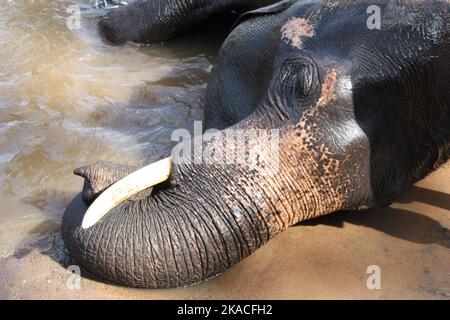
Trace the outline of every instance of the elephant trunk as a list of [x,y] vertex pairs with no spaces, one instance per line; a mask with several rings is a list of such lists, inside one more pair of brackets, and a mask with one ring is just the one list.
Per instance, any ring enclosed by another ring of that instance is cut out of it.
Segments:
[[63,235],[66,246],[72,257],[88,271],[108,281],[129,286],[144,288],[167,288],[191,285],[210,278],[220,273],[250,254],[268,240],[269,236],[263,222],[243,212],[219,211],[221,206],[210,199],[196,199],[190,196],[167,192],[163,195],[155,195],[151,199],[130,202],[117,208],[92,228],[85,230],[80,227],[82,217],[75,214],[85,211],[84,203],[77,197],[68,208],[63,221]]
[[[108,281],[129,286],[145,288],[167,288],[191,285],[215,276],[245,258],[269,240],[272,236],[298,221],[300,216],[295,216],[291,210],[286,210],[286,199],[281,198],[286,191],[280,189],[280,175],[275,172],[267,172],[268,164],[258,157],[258,164],[250,165],[244,162],[231,165],[223,164],[180,164],[175,167],[171,182],[154,189],[153,194],[149,197],[125,202],[114,208],[95,225],[87,229],[81,227],[83,216],[88,208],[79,195],[68,207],[63,218],[62,230],[64,241],[69,252],[85,269]],[[259,151],[258,155],[267,159],[279,157],[265,146],[265,152]],[[237,151],[234,142],[228,144]],[[295,205],[295,201],[288,205]]]
[[[264,122],[259,117],[251,117],[222,132],[203,144],[203,161],[196,156],[191,162],[179,163],[174,166],[170,181],[154,187],[151,195],[140,199],[129,200],[115,207],[96,224],[86,230],[81,227],[84,214],[88,208],[79,195],[67,209],[63,218],[62,231],[64,240],[69,252],[84,268],[106,280],[125,285],[144,288],[167,288],[191,285],[214,277],[251,254],[275,235],[300,221],[337,211],[365,207],[371,202],[370,194],[357,195],[352,186],[357,185],[363,190],[369,190],[368,181],[365,177],[370,161],[356,162],[351,155],[367,154],[356,147],[362,144],[355,141],[342,150],[325,143],[326,136],[316,133],[312,139],[310,131],[318,130],[311,126],[308,120],[302,120],[295,126],[289,125],[275,130],[279,139],[273,139],[272,118]],[[266,128],[255,135],[256,128]]]

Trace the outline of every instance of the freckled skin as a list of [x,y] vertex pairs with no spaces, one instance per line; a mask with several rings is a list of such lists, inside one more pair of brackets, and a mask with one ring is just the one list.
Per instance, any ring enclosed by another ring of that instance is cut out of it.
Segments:
[[[391,203],[403,188],[426,175],[450,157],[450,9],[447,1],[389,1],[385,0],[349,1],[249,1],[244,2],[252,10],[243,15],[222,46],[208,84],[205,102],[205,129],[279,129],[279,154],[271,145],[260,148],[253,143],[248,144],[245,151],[259,156],[259,162],[229,165],[209,164],[185,164],[176,166],[170,181],[155,188],[151,194],[125,202],[112,210],[91,229],[82,230],[80,226],[83,215],[93,198],[110,183],[122,177],[128,169],[110,164],[100,164],[78,170],[78,174],[86,178],[84,202],[79,195],[70,205],[63,218],[62,232],[68,251],[84,268],[106,280],[123,285],[146,288],[164,288],[191,285],[210,278],[224,271],[255,251],[278,233],[300,221],[342,210],[358,210]],[[179,33],[170,30],[196,24],[221,10],[234,9],[240,1],[190,0],[186,8],[176,8],[176,2],[149,0],[108,14],[109,22],[100,21],[100,29],[107,40],[150,42],[166,40]],[[379,5],[383,14],[381,30],[368,30],[367,25],[367,6]],[[209,149],[240,151],[234,140],[204,142]],[[150,10],[158,5],[168,12],[163,21]],[[268,165],[276,156],[278,160],[278,169]]]
[[337,76],[337,71],[333,69],[329,70],[327,70],[325,75],[325,79],[322,85],[321,95],[320,96],[317,102],[316,107],[326,106],[332,102],[336,99],[336,88],[337,80],[338,74]]
[[293,18],[283,25],[281,29],[282,38],[291,43],[291,45],[299,49],[303,49],[304,45],[302,42],[302,38],[306,37],[310,38],[314,36],[314,29],[312,25],[311,25],[309,21],[303,18]]

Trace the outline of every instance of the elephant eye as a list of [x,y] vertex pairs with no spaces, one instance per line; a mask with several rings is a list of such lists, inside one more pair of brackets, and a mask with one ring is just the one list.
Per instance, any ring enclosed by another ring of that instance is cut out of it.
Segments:
[[288,61],[283,67],[281,73],[281,78],[280,80],[282,95],[288,102],[303,101],[310,97],[315,79],[315,68],[314,64],[306,60],[295,60],[293,61]]

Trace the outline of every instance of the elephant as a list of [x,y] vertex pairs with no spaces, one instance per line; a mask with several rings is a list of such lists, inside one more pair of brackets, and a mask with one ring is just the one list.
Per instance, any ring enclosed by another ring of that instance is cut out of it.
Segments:
[[[208,82],[204,107],[204,130],[217,129],[219,133],[255,129],[278,131],[278,148],[244,145],[248,154],[257,154],[258,161],[250,163],[243,161],[231,164],[196,161],[172,163],[170,175],[148,188],[114,205],[92,226],[84,229],[82,222],[89,208],[115,185],[138,169],[117,164],[100,162],[77,169],[75,173],[85,179],[83,191],[67,206],[62,223],[63,239],[69,253],[85,270],[110,283],[140,288],[169,288],[193,285],[216,276],[250,255],[276,235],[301,221],[340,211],[362,211],[370,208],[390,205],[404,188],[424,177],[448,160],[450,152],[450,5],[447,1],[391,0],[285,0],[281,1],[217,0],[138,0],[111,10],[98,22],[100,34],[110,43],[136,42],[149,44],[166,41],[224,10],[244,10],[223,43]],[[242,148],[234,140],[225,138],[200,142],[205,146],[221,152],[225,147],[234,152]],[[279,159],[277,168],[267,165],[274,158]],[[140,174],[142,179],[150,179],[151,173]],[[375,23],[377,12],[381,17],[379,26]]]

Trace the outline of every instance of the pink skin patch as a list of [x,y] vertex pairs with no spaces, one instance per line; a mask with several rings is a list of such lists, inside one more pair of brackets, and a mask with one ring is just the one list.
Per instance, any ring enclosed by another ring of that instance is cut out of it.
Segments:
[[282,26],[281,30],[282,34],[282,39],[287,40],[294,47],[299,49],[303,49],[304,45],[302,41],[302,38],[306,37],[310,38],[314,36],[315,32],[313,27],[307,19],[301,18],[292,18]]
[[329,69],[331,70],[326,70],[325,79],[322,85],[322,89],[320,98],[318,99],[317,106],[319,107],[323,106],[327,106],[330,102],[336,99],[336,90],[338,79],[338,74],[337,70],[333,69]]

